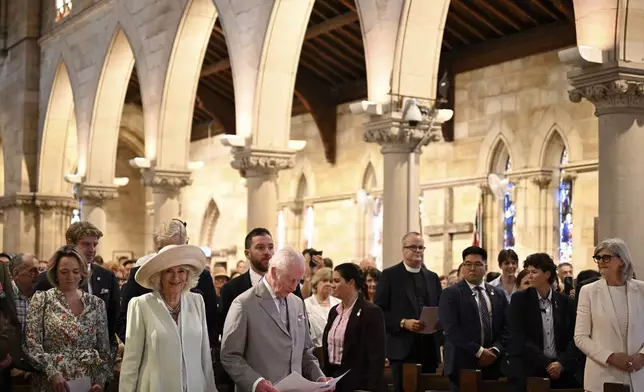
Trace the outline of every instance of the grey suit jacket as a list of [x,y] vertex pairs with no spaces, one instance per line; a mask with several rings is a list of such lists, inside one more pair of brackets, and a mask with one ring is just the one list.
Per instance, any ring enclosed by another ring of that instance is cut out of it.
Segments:
[[261,377],[275,384],[293,372],[297,372],[307,379],[314,381],[324,376],[313,353],[313,346],[309,332],[309,325],[303,301],[293,294],[288,294],[287,301],[289,312],[290,333],[283,325],[276,304],[264,282],[260,281],[256,286],[243,293],[233,301],[225,321],[222,338],[221,351],[221,363],[236,385],[237,392],[251,392],[255,382]]

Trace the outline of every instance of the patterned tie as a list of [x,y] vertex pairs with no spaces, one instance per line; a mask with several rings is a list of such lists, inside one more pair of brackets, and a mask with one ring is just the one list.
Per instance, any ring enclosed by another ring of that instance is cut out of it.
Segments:
[[281,297],[278,297],[280,308],[279,310],[281,319],[282,322],[287,331],[289,331],[288,308],[287,307],[286,299]]
[[480,316],[483,330],[484,341],[483,343],[485,344],[491,336],[491,319],[486,300],[483,294],[483,288],[479,286],[476,287],[478,297],[479,309]]

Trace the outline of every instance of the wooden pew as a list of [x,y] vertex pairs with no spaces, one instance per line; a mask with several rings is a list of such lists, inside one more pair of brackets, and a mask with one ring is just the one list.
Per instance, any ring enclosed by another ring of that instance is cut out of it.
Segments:
[[410,392],[441,391],[449,391],[450,387],[449,380],[444,376],[437,374],[427,374],[422,373],[422,366],[419,364],[403,364],[403,392]]
[[625,385],[612,383],[605,383],[604,386],[604,392],[630,392],[630,387]]
[[550,389],[550,380],[546,378],[530,377],[527,381],[527,392],[548,392],[552,391],[561,392],[584,392],[583,388],[567,389]]
[[513,392],[511,385],[505,380],[483,380],[482,374],[481,370],[462,370],[460,378],[460,391],[477,392]]

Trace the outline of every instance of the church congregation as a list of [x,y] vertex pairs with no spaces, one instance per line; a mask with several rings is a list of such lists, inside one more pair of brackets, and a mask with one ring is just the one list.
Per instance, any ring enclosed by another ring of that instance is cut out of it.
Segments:
[[637,1],[589,0],[0,0],[0,252],[0,392],[215,391],[274,392],[328,386],[336,391],[568,391],[644,391],[644,285],[643,242],[639,237],[644,137],[644,11]]

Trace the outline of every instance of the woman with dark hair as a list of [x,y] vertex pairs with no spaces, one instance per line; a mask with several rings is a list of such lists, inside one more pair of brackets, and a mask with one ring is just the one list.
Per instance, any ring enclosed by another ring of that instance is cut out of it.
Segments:
[[514,250],[510,249],[504,249],[499,252],[497,259],[502,274],[488,284],[501,288],[509,304],[512,296],[517,290],[516,283],[516,273],[518,266],[518,256]]
[[383,377],[385,361],[385,332],[384,317],[381,309],[367,300],[368,290],[363,272],[358,266],[351,263],[346,263],[337,266],[334,271],[332,284],[335,294],[342,302],[331,309],[323,337],[323,349],[324,367],[326,375],[330,377],[337,377],[351,370],[336,386],[335,392],[352,392],[356,390],[362,390],[376,392],[384,392],[386,387]]
[[366,277],[367,293],[368,295],[364,298],[373,303],[375,297],[376,289],[381,273],[377,268],[369,267],[363,270]]
[[525,290],[530,287],[530,275],[528,270],[526,269],[522,269],[517,276],[516,283],[516,289],[517,291],[521,291]]

